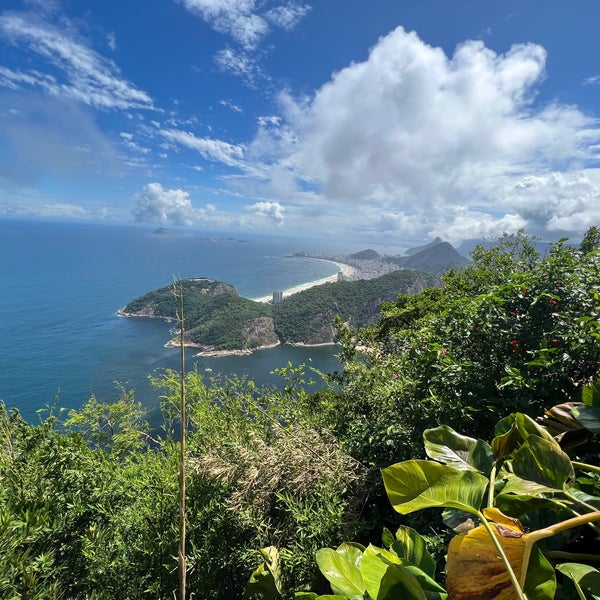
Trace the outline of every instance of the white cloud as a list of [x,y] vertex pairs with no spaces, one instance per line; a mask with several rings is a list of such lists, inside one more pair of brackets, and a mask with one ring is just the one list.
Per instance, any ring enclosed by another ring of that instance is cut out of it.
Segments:
[[59,97],[67,97],[101,109],[152,108],[152,100],[147,93],[137,88],[122,77],[116,65],[87,46],[76,34],[67,23],[60,29],[32,15],[5,14],[0,16],[0,35],[16,46],[23,45],[53,66],[57,72],[53,75],[42,74],[33,69],[23,73],[10,71],[4,67],[1,81],[10,87],[25,85],[40,87],[52,95]]
[[311,8],[309,5],[299,5],[289,1],[286,5],[276,6],[265,13],[266,19],[273,24],[286,30],[292,30],[301,21]]
[[253,87],[258,79],[268,79],[260,66],[256,60],[246,52],[242,51],[235,51],[230,48],[226,48],[217,52],[214,57],[215,64],[223,71],[227,72],[244,79],[249,86]]
[[137,193],[133,197],[135,204],[133,211],[134,218],[138,222],[161,223],[171,223],[177,225],[190,225],[198,221],[198,214],[192,203],[188,193],[179,189],[164,189],[161,184],[155,182],[145,186],[142,192]]
[[[546,231],[566,224],[559,216],[565,204],[552,204],[553,215],[543,219],[530,214],[532,207],[525,192],[519,202],[513,186],[522,178],[531,175],[546,176],[553,171],[574,172],[594,157],[600,133],[596,122],[575,107],[553,103],[535,106],[535,91],[545,78],[546,51],[537,44],[517,44],[504,54],[495,53],[479,41],[468,41],[458,46],[450,58],[439,48],[428,46],[415,34],[399,28],[377,41],[366,61],[352,64],[336,74],[310,98],[295,99],[285,92],[280,95],[281,122],[264,121],[246,154],[269,164],[271,169],[284,169],[297,180],[299,187],[319,185],[325,201],[354,212],[356,228],[382,230],[381,215],[397,215],[385,225],[389,235],[419,226],[421,231],[475,237],[473,233],[494,234],[532,222]],[[581,214],[574,200],[572,214]],[[571,186],[565,193],[576,194]]]
[[242,113],[244,112],[242,108],[238,105],[228,100],[224,99],[220,101],[220,105],[230,109],[233,112],[238,113]]
[[507,199],[507,204],[517,210],[527,221],[527,229],[534,232],[543,231],[555,231],[567,234],[580,233],[593,224],[600,223],[600,172],[595,170],[572,173],[552,173],[548,175],[524,177],[514,188]]
[[183,5],[191,12],[198,15],[216,31],[230,36],[247,50],[255,49],[270,30],[270,25],[281,27],[288,30],[293,29],[309,10],[308,6],[299,4],[291,0],[284,4],[278,4],[265,11],[261,11],[265,3],[252,0],[180,0]]
[[240,162],[244,154],[244,149],[242,146],[230,144],[224,141],[208,138],[200,138],[189,132],[171,129],[160,130],[160,134],[169,141],[178,143],[190,149],[198,151],[205,159],[222,163],[228,166],[240,166]]
[[246,206],[245,208],[256,216],[265,217],[270,220],[274,221],[278,225],[283,223],[284,219],[284,207],[278,202],[268,202],[264,201],[262,202],[258,202],[252,205]]

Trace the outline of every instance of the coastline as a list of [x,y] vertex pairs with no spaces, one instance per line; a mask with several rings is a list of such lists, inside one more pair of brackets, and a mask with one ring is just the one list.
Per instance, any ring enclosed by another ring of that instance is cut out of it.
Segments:
[[[187,348],[200,350],[193,356],[202,357],[214,357],[250,355],[256,351],[273,348],[281,345],[281,342],[249,349],[239,350],[215,350],[209,347],[193,342],[185,342],[184,345]],[[282,291],[284,298],[309,289],[313,287],[329,283],[333,283],[338,281],[338,274],[336,274],[289,288]],[[124,307],[116,312],[119,317],[134,318],[158,318],[170,323],[175,322],[175,319],[153,315],[148,313],[129,313],[125,312]],[[319,259],[336,265],[346,279],[352,279],[359,269],[342,262],[323,259]],[[301,347],[315,347],[331,345],[335,345],[335,342],[331,343],[307,344],[300,342],[290,345]],[[179,340],[176,338],[172,338],[163,345],[167,348],[174,348],[179,347]],[[249,299],[256,302],[269,303],[272,301],[272,293],[271,295]]]
[[[338,281],[338,275],[336,274],[330,276],[302,284],[283,290],[283,298],[304,291],[313,287],[327,283],[332,283]],[[336,264],[345,278],[350,279],[356,274],[357,268],[347,264],[336,261],[331,261],[324,259],[318,259]],[[267,303],[272,301],[272,295],[264,296],[250,299],[256,302]]]

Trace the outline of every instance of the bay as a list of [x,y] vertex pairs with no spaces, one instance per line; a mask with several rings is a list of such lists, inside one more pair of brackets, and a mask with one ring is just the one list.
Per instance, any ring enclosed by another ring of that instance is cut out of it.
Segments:
[[[293,240],[278,237],[182,230],[162,235],[154,233],[154,227],[95,224],[24,221],[0,219],[0,399],[9,407],[18,408],[27,420],[36,420],[36,412],[54,404],[65,410],[82,406],[92,394],[102,401],[113,401],[119,396],[119,386],[136,390],[136,398],[152,409],[158,404],[158,392],[148,385],[148,376],[167,368],[178,368],[178,350],[163,347],[169,336],[169,325],[157,320],[119,318],[116,311],[132,299],[151,290],[171,284],[175,277],[207,277],[232,283],[243,297],[255,298],[335,274],[337,265],[316,259],[287,257],[292,252],[337,251],[323,247],[323,241]],[[251,355],[202,358],[195,357],[189,351],[186,368],[195,368],[209,376],[245,375],[262,385],[277,385],[281,379],[270,372],[288,363],[313,365],[327,372],[339,368],[335,346],[305,348],[285,346],[256,352]]]

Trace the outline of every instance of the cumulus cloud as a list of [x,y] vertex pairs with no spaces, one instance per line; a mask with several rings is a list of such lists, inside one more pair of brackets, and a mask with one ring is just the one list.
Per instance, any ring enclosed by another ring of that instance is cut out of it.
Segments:
[[555,231],[569,234],[583,231],[593,224],[600,222],[600,175],[596,169],[574,173],[552,173],[548,175],[524,177],[513,189],[506,203],[515,208],[527,221],[527,228],[532,231]]
[[[593,158],[600,133],[596,122],[575,107],[553,103],[535,106],[536,89],[545,78],[546,51],[537,44],[517,44],[501,55],[485,47],[482,41],[468,41],[458,46],[452,56],[424,43],[417,35],[400,27],[378,41],[364,62],[354,63],[337,73],[310,98],[295,99],[287,92],[280,96],[282,122],[263,124],[249,148],[249,153],[291,173],[301,186],[321,186],[325,201],[352,207],[358,214],[364,206],[377,216],[366,221],[373,229],[382,226],[377,221],[381,214],[398,215],[387,223],[403,228],[422,216],[421,227],[437,232],[445,227],[458,235],[467,224],[480,231],[536,221],[526,199],[534,190],[523,190],[520,202],[514,186],[522,178],[529,175],[547,176],[550,172],[576,170]],[[548,218],[548,229],[560,220]]]
[[271,26],[281,27],[288,30],[293,29],[310,8],[290,0],[284,4],[277,3],[271,9],[263,10],[264,3],[259,3],[254,0],[180,0],[183,5],[191,12],[199,16],[210,25],[216,31],[230,36],[247,50],[255,49],[262,39],[269,33]]
[[171,223],[175,225],[191,225],[198,221],[199,214],[193,206],[188,192],[178,189],[164,189],[159,182],[147,184],[142,191],[133,196],[135,206],[132,212],[136,222],[161,223]]
[[283,223],[284,219],[284,207],[279,202],[275,202],[261,201],[263,202],[258,202],[252,205],[246,206],[246,209],[256,216],[263,217],[274,222],[279,225]]
[[41,73],[33,68],[25,72],[11,70],[4,66],[0,75],[0,83],[13,88],[25,85],[39,88],[56,97],[66,97],[102,109],[152,108],[152,99],[147,93],[139,89],[122,77],[116,65],[96,52],[77,36],[75,31],[68,22],[63,22],[60,29],[36,16],[6,13],[0,16],[0,35],[15,46],[24,46],[55,69],[53,74]]

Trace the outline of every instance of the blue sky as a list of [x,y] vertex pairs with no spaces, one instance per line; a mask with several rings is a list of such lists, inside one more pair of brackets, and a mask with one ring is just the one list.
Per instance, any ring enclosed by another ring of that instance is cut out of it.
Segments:
[[590,225],[600,225],[600,38],[597,34],[600,4],[595,0],[565,2],[529,0],[369,0],[134,0],[3,0],[0,11],[0,215],[149,224],[371,241],[418,243],[439,236],[453,242],[524,229],[547,240],[581,236]]

